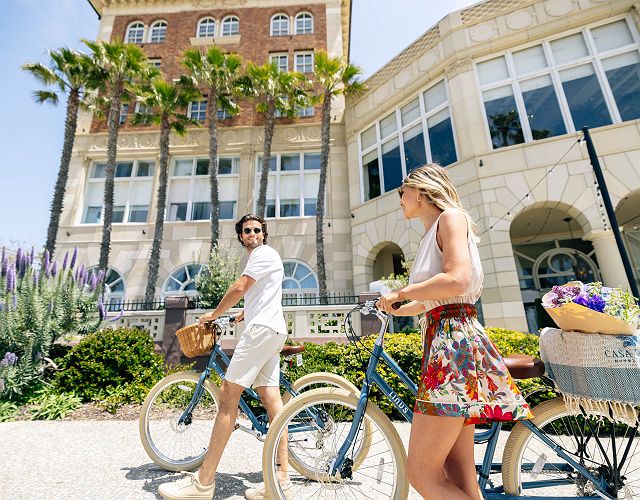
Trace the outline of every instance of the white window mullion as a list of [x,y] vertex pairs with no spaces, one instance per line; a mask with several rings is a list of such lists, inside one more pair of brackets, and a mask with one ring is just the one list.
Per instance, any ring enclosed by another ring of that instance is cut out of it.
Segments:
[[192,158],[192,167],[190,181],[189,189],[189,193],[187,203],[185,218],[185,222],[192,220],[192,207],[194,195],[196,179],[195,172],[195,168],[197,160],[196,158]]
[[402,177],[403,179],[407,176],[406,160],[404,150],[404,137],[402,131],[401,121],[400,116],[400,106],[395,110],[398,132],[398,138],[399,150],[401,158]]
[[298,196],[300,205],[299,212],[299,217],[307,216],[304,210],[305,206],[304,187],[304,157],[303,153],[300,153],[299,158],[300,171],[299,174],[299,188],[298,186],[299,191]]
[[613,123],[619,123],[622,121],[605,73],[591,32],[589,29],[584,28],[584,37],[589,51],[592,55],[593,59],[593,66],[596,77],[600,85],[606,105],[612,119]]
[[[567,133],[571,133],[575,132],[573,121],[571,114],[559,74],[554,65],[550,63],[549,65],[550,69],[549,72],[554,88]],[[549,43],[545,41],[542,44],[543,50],[548,61],[552,62],[552,52]]]
[[275,198],[274,202],[275,204],[274,217],[279,219],[280,215],[280,178],[281,170],[280,172],[281,164],[281,157],[279,153],[276,157],[275,185]]
[[386,192],[384,184],[384,168],[382,159],[381,142],[380,120],[375,125],[377,143],[376,146],[377,153],[379,166],[380,190],[382,196]]

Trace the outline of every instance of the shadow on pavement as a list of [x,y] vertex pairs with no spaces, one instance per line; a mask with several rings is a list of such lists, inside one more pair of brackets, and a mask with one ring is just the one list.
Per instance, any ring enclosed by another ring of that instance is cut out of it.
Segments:
[[[257,472],[245,473],[239,472],[235,474],[221,473],[216,474],[216,486],[215,499],[222,499],[237,496],[243,497],[244,493],[247,488],[254,487],[262,482],[263,478],[262,474]],[[157,498],[161,498],[157,493],[160,484],[174,481],[183,476],[179,473],[163,470],[153,463],[149,463],[144,465],[130,468],[124,467],[120,470],[126,471],[125,478],[134,481],[145,481],[141,488],[145,491],[155,494]]]

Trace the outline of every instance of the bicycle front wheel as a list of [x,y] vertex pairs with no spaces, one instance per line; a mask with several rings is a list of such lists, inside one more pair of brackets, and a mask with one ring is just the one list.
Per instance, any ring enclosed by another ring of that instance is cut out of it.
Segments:
[[[534,416],[533,423],[558,446],[599,480],[604,479],[607,484],[607,496],[616,499],[629,499],[640,498],[640,456],[638,428],[620,424],[613,424],[606,419],[606,414],[585,417],[568,413],[562,397],[544,402],[532,409]],[[519,422],[511,432],[504,449],[503,462],[503,480],[505,492],[512,495],[548,496],[551,492],[550,487],[554,496],[594,496],[598,494],[593,483],[584,478],[575,468],[559,457],[536,435]],[[631,417],[637,418],[637,411]]]
[[[347,459],[336,476],[330,476],[328,472],[351,428],[358,401],[354,395],[344,390],[327,388],[308,391],[290,401],[275,418],[268,432],[263,451],[263,469],[265,486],[273,498],[309,499],[322,497],[341,498],[373,498],[406,499],[409,486],[405,476],[406,454],[403,444],[396,430],[380,409],[370,402],[352,445],[347,453]],[[289,452],[293,454],[305,471],[301,474],[283,467],[282,444],[285,434]]]
[[139,419],[139,432],[143,447],[154,463],[167,470],[176,471],[192,470],[200,466],[204,459],[213,427],[218,411],[218,389],[209,378],[205,380],[202,395],[197,405],[183,424],[179,421],[194,395],[200,376],[194,372],[180,372],[165,377],[153,387],[145,399]]

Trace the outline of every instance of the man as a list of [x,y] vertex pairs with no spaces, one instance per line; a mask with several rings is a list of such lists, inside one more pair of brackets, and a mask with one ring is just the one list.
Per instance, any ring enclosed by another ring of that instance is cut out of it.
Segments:
[[[215,489],[215,474],[222,454],[235,425],[240,397],[245,388],[254,386],[267,412],[269,419],[273,419],[282,407],[282,402],[279,389],[279,354],[285,343],[287,332],[281,302],[282,297],[283,263],[277,251],[267,245],[267,225],[263,218],[250,214],[242,217],[235,225],[238,240],[249,252],[249,259],[241,276],[228,290],[214,311],[204,314],[200,319],[200,324],[217,319],[244,297],[244,311],[235,317],[240,322],[244,316],[245,329],[237,345],[220,390],[219,409],[204,462],[198,472],[175,482],[160,485],[158,493],[168,500],[197,499],[212,499]],[[248,489],[244,495],[251,500],[259,500],[265,497],[264,489]],[[280,455],[282,465],[283,483],[287,481],[287,451],[285,446]]]

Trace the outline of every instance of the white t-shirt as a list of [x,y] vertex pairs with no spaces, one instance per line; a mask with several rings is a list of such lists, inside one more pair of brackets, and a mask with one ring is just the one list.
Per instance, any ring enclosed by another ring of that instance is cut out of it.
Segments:
[[277,251],[266,245],[261,245],[251,252],[246,266],[242,274],[257,280],[244,295],[245,304],[244,309],[245,324],[247,329],[254,324],[267,326],[279,333],[286,334],[287,330],[282,307],[282,283],[284,275],[283,263]]

